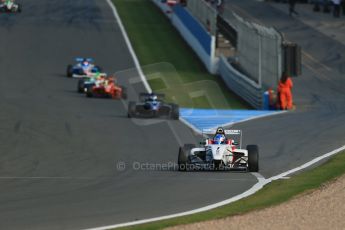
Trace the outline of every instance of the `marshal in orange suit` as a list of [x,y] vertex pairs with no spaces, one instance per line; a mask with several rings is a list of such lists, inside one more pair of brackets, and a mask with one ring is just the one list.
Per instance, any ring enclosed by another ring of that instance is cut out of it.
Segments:
[[291,79],[287,73],[283,73],[283,74],[279,82],[278,89],[280,105],[280,108],[283,110],[292,109],[293,107],[292,93],[291,90],[293,86],[292,80]]

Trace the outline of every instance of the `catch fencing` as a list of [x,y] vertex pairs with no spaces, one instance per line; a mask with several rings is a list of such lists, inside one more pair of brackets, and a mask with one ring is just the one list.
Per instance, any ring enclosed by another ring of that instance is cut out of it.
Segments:
[[238,34],[237,55],[239,64],[243,70],[244,69],[248,76],[250,78],[256,82],[259,86],[266,89],[271,88],[276,88],[282,73],[282,51],[283,37],[276,29],[268,27],[251,22],[245,20],[233,12],[233,20],[231,22],[236,29]]

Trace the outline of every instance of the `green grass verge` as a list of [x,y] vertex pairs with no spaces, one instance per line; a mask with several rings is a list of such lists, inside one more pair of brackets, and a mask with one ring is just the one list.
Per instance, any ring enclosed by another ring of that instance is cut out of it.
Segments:
[[320,166],[294,176],[287,180],[277,180],[267,185],[255,194],[251,196],[225,206],[209,211],[183,217],[134,226],[121,229],[143,229],[147,230],[152,229],[161,229],[167,227],[203,221],[213,219],[222,218],[244,213],[249,211],[256,210],[279,204],[286,201],[299,194],[308,192],[320,187],[323,184],[340,176],[345,173],[345,151],[338,154]]
[[[119,14],[122,20],[134,49],[142,66],[151,65],[149,68],[143,68],[145,75],[148,76],[149,83],[153,90],[168,94],[167,98],[174,101],[183,107],[210,108],[211,105],[217,108],[246,109],[251,108],[243,100],[228,90],[224,85],[220,77],[209,74],[200,60],[171,24],[167,18],[154,3],[149,0],[113,0]],[[191,89],[184,84],[196,82],[203,82],[203,84],[198,84],[198,88],[192,90],[202,91],[206,95],[211,94],[208,89],[209,82],[217,89],[217,94],[207,98],[215,101],[210,102],[197,99],[190,95]],[[157,81],[150,80],[150,74],[159,72],[163,76],[168,79],[166,83]],[[175,80],[170,84],[168,80]],[[163,88],[165,84],[167,88]],[[221,101],[223,103],[216,102]]]

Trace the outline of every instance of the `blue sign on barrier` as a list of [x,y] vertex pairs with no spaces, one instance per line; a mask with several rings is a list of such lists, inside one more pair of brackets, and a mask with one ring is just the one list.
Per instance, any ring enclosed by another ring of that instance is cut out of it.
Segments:
[[183,7],[178,4],[173,7],[173,8],[175,15],[183,22],[185,26],[194,36],[199,42],[208,55],[212,54],[211,53],[211,37],[204,27]]

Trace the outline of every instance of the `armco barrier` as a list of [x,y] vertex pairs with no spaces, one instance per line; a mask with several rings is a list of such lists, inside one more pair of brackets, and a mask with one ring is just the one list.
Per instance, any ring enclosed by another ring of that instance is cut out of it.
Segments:
[[235,69],[228,61],[224,56],[221,56],[219,63],[219,72],[223,80],[226,84],[228,88],[229,88],[234,92],[241,97],[256,109],[262,109],[262,97],[263,93],[261,87],[254,81],[250,79]]
[[[218,69],[218,64],[219,58],[215,57],[215,37],[209,34],[204,26],[198,22],[198,20],[194,18],[186,8],[178,4],[172,8],[173,12],[168,15],[172,23],[180,33],[185,40],[192,48],[204,64],[210,73],[216,74]],[[168,9],[167,5],[160,0],[152,0],[165,14]]]

